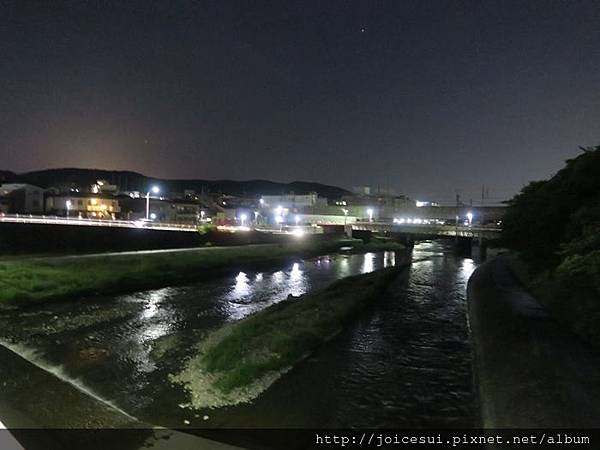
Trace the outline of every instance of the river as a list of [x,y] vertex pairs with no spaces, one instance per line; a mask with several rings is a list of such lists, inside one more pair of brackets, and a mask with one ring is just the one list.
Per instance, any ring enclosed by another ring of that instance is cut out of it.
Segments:
[[[454,256],[446,243],[426,240],[413,248],[412,264],[399,275],[387,292],[344,332],[279,380],[251,404],[213,410],[193,411],[183,407],[187,400],[186,392],[168,382],[169,374],[178,373],[194,350],[194,346],[207,332],[293,295],[324,287],[339,278],[395,265],[397,257],[393,252],[346,255],[329,255],[294,262],[270,271],[255,272],[247,271],[183,287],[173,287],[105,298],[85,298],[13,311],[3,311],[0,315],[0,339],[15,351],[144,421],[170,427],[216,428],[223,427],[357,427],[380,428],[431,427],[470,427],[478,425],[472,375],[472,360],[466,313],[466,284],[476,265],[473,259]],[[68,427],[68,411],[64,419]]]

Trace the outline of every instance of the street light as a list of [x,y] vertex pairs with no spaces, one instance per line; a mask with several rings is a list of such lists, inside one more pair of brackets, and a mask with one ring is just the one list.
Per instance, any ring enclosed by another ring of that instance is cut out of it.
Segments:
[[300,220],[300,216],[298,215],[296,215],[295,218],[295,222],[296,226],[298,225]]
[[369,221],[372,222],[373,218],[373,214],[374,212],[372,208],[368,208],[370,209],[367,209],[367,213],[369,217]]
[[67,214],[67,217],[68,219],[70,214],[69,214],[71,206],[72,206],[72,202],[69,200],[68,200],[65,202]]
[[467,216],[468,221],[469,223],[469,227],[472,224],[473,214],[471,211],[469,211],[466,216]]
[[349,211],[347,210],[349,209],[343,208],[342,209],[342,210],[344,214],[344,225],[348,224],[347,223],[347,216]]
[[240,215],[241,225],[243,228],[246,218],[247,220],[247,215],[244,213],[243,213]]
[[[149,220],[149,216],[150,216],[149,212],[150,206],[150,191],[148,191],[146,197],[146,220]],[[155,185],[151,188],[151,192],[155,194],[158,194],[160,191],[159,187]]]

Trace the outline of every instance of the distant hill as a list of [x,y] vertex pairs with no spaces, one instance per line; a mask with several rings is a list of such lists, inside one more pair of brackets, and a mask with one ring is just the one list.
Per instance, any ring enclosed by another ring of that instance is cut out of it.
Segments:
[[0,183],[3,182],[7,182],[12,180],[15,176],[15,175],[13,172],[9,171],[0,170]]
[[90,186],[100,179],[109,181],[120,186],[121,190],[145,191],[151,184],[158,184],[164,192],[182,192],[186,189],[192,189],[198,192],[220,192],[225,194],[241,196],[278,195],[293,192],[297,194],[305,194],[309,192],[316,192],[320,195],[329,198],[338,198],[344,195],[351,194],[347,190],[334,186],[311,182],[296,181],[289,183],[281,183],[264,180],[235,181],[231,180],[201,180],[197,179],[183,180],[173,180],[148,177],[142,174],[130,171],[116,171],[91,169],[65,168],[63,169],[52,169],[16,174],[9,171],[0,171],[0,180],[4,178],[4,182],[19,182],[32,184],[45,188],[61,184],[75,184],[81,186]]

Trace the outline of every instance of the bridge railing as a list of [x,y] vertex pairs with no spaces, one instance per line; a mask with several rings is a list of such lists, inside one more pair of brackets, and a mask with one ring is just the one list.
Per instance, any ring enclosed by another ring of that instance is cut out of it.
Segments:
[[195,225],[187,224],[152,222],[143,220],[129,221],[125,220],[95,219],[88,218],[51,216],[41,215],[42,216],[17,214],[12,215],[0,214],[0,223],[44,224],[49,225],[89,226],[127,228],[140,228],[157,230],[180,231],[190,231],[194,232],[198,230]]

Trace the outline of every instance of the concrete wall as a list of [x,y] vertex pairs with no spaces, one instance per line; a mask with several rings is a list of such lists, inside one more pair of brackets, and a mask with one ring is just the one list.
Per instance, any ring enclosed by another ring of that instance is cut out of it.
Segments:
[[469,319],[475,353],[475,372],[479,393],[483,426],[497,428],[597,428],[600,415],[600,354],[569,331],[550,318],[546,311],[517,281],[510,271],[508,261],[505,257],[498,257],[480,266],[473,274],[468,285]]

